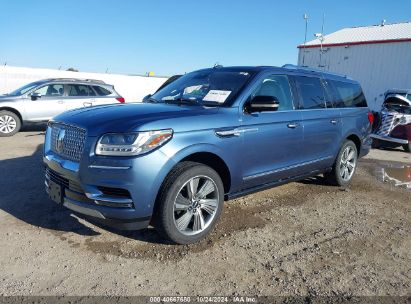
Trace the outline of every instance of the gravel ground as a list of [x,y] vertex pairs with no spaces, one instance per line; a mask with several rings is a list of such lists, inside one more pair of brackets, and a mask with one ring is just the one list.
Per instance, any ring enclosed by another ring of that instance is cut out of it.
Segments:
[[373,151],[361,162],[351,187],[346,189],[324,185],[321,178],[311,178],[298,183],[293,183],[227,202],[220,222],[210,237],[198,244],[187,246],[177,246],[164,243],[153,229],[136,232],[123,233],[90,224],[49,200],[44,193],[41,152],[44,135],[39,131],[18,133],[14,138],[0,138],[0,295],[251,295],[354,296],[411,295],[411,289],[411,211],[411,189],[395,186],[394,181],[381,183],[381,169],[389,167],[409,181],[405,167],[411,163],[410,155],[397,150],[385,151]]

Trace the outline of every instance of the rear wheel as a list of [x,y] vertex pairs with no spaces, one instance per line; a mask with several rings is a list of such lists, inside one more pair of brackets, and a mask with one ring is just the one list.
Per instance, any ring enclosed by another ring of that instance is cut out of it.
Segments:
[[407,143],[409,144],[404,144],[403,147],[406,152],[411,152],[411,142]]
[[349,185],[355,172],[357,164],[357,148],[355,144],[350,140],[346,140],[341,148],[334,164],[331,172],[324,174],[324,176],[329,184],[345,187]]
[[198,163],[190,162],[184,162],[177,165],[167,177],[160,191],[155,212],[155,216],[154,225],[160,234],[178,244],[187,244],[196,242],[207,236],[218,220],[222,211],[224,198],[224,191],[223,184],[219,175],[212,168]]
[[21,121],[19,117],[14,113],[9,111],[0,111],[0,137],[5,137],[12,136],[18,132],[20,130],[21,126]]

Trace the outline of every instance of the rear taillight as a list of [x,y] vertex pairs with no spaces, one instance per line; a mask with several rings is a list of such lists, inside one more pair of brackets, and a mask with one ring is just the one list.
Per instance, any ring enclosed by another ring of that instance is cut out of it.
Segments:
[[368,119],[370,123],[370,125],[373,125],[374,121],[375,117],[374,119],[374,114],[372,112],[368,112]]
[[118,97],[115,99],[121,103],[125,103],[125,99],[122,97]]

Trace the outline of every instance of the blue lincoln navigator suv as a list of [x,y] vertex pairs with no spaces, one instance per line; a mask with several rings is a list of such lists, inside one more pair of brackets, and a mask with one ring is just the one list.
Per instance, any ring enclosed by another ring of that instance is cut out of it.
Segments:
[[44,149],[44,161],[46,165],[46,190],[53,200],[78,213],[109,226],[130,230],[144,228],[151,224],[165,237],[181,245],[198,241],[209,233],[218,220],[226,200],[313,175],[323,174],[328,182],[344,187],[350,183],[355,172],[358,158],[365,155],[370,149],[370,133],[373,119],[359,84],[346,77],[287,65],[282,68],[270,67],[217,67],[191,72],[166,85],[152,96],[148,96],[143,103],[103,106],[74,110],[61,114],[50,121],[46,134]]

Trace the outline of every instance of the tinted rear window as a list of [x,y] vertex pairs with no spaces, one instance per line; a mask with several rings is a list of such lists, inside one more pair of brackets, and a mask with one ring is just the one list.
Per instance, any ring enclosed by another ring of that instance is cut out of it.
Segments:
[[93,88],[97,93],[100,96],[106,96],[112,94],[110,93],[113,93],[108,90],[102,87],[98,86],[93,86]]
[[310,77],[297,76],[295,79],[296,85],[302,99],[304,109],[317,109],[326,107],[325,100],[324,90],[322,85],[320,79],[315,77]]
[[349,107],[367,107],[366,99],[359,84],[345,82],[329,80],[327,82],[332,84],[334,88],[335,93],[335,106],[340,108]]
[[71,96],[77,96],[81,97],[86,96],[95,96],[96,94],[92,89],[90,86],[85,85],[81,85],[69,84],[68,87],[68,95]]

